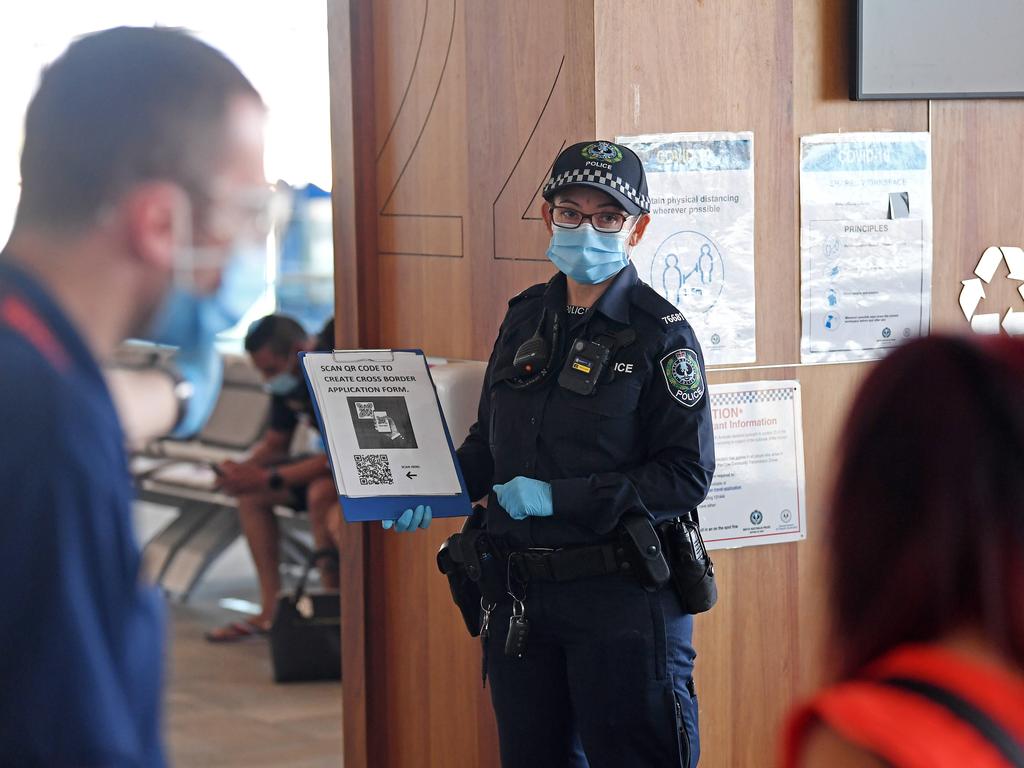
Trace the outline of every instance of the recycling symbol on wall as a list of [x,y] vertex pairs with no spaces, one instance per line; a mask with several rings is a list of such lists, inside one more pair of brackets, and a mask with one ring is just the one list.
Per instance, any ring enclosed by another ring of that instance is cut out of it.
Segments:
[[1000,333],[1000,324],[1008,335],[1024,335],[1024,312],[1016,312],[1010,307],[1002,319],[999,313],[974,314],[979,304],[985,297],[984,284],[990,284],[1001,261],[1005,261],[1009,272],[1009,279],[1023,281],[1018,290],[1024,299],[1024,249],[1017,247],[998,247],[992,246],[985,250],[975,270],[977,277],[963,281],[959,301],[961,308],[973,331],[980,334],[993,335]]

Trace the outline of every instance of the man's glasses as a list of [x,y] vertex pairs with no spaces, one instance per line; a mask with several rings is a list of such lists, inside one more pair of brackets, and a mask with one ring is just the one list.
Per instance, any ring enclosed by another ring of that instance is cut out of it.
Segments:
[[599,232],[608,233],[619,233],[630,216],[619,212],[600,212],[589,214],[585,214],[573,208],[555,205],[551,209],[552,223],[559,228],[568,229],[576,229],[586,220],[590,220],[592,227]]
[[207,225],[214,235],[231,234],[250,242],[261,242],[276,228],[285,226],[291,211],[291,190],[279,189],[271,185],[256,185],[226,190],[210,196],[218,203]]

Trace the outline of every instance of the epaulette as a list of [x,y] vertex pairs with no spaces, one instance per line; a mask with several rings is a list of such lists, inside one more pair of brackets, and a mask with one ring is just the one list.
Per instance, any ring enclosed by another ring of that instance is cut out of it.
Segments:
[[543,295],[547,287],[547,283],[541,283],[529,287],[510,299],[508,303],[510,306],[522,300],[529,298],[534,298]]
[[667,328],[679,324],[688,324],[684,316],[677,307],[659,294],[651,287],[645,283],[638,282],[631,293],[631,303],[646,314],[657,320],[660,327]]

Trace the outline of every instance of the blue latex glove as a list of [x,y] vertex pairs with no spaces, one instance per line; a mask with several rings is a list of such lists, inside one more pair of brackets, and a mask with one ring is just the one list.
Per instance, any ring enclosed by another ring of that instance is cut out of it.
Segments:
[[529,516],[546,517],[553,515],[552,489],[550,484],[542,481],[518,476],[507,483],[494,485],[494,489],[500,504],[513,519],[522,520]]
[[395,520],[383,520],[381,524],[386,531],[393,528],[397,532],[405,532],[415,530],[419,528],[424,529],[428,528],[432,519],[432,511],[430,506],[419,505],[414,509],[407,509]]

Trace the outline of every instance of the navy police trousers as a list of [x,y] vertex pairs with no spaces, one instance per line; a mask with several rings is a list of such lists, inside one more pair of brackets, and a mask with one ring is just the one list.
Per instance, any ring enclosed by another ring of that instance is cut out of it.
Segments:
[[671,586],[650,594],[632,576],[615,574],[559,583],[532,581],[526,588],[525,607],[530,630],[523,659],[506,656],[504,651],[512,604],[500,603],[491,615],[486,664],[498,726],[503,768],[694,768],[699,759],[698,708],[692,680],[695,653],[692,646],[693,617],[684,613]]

